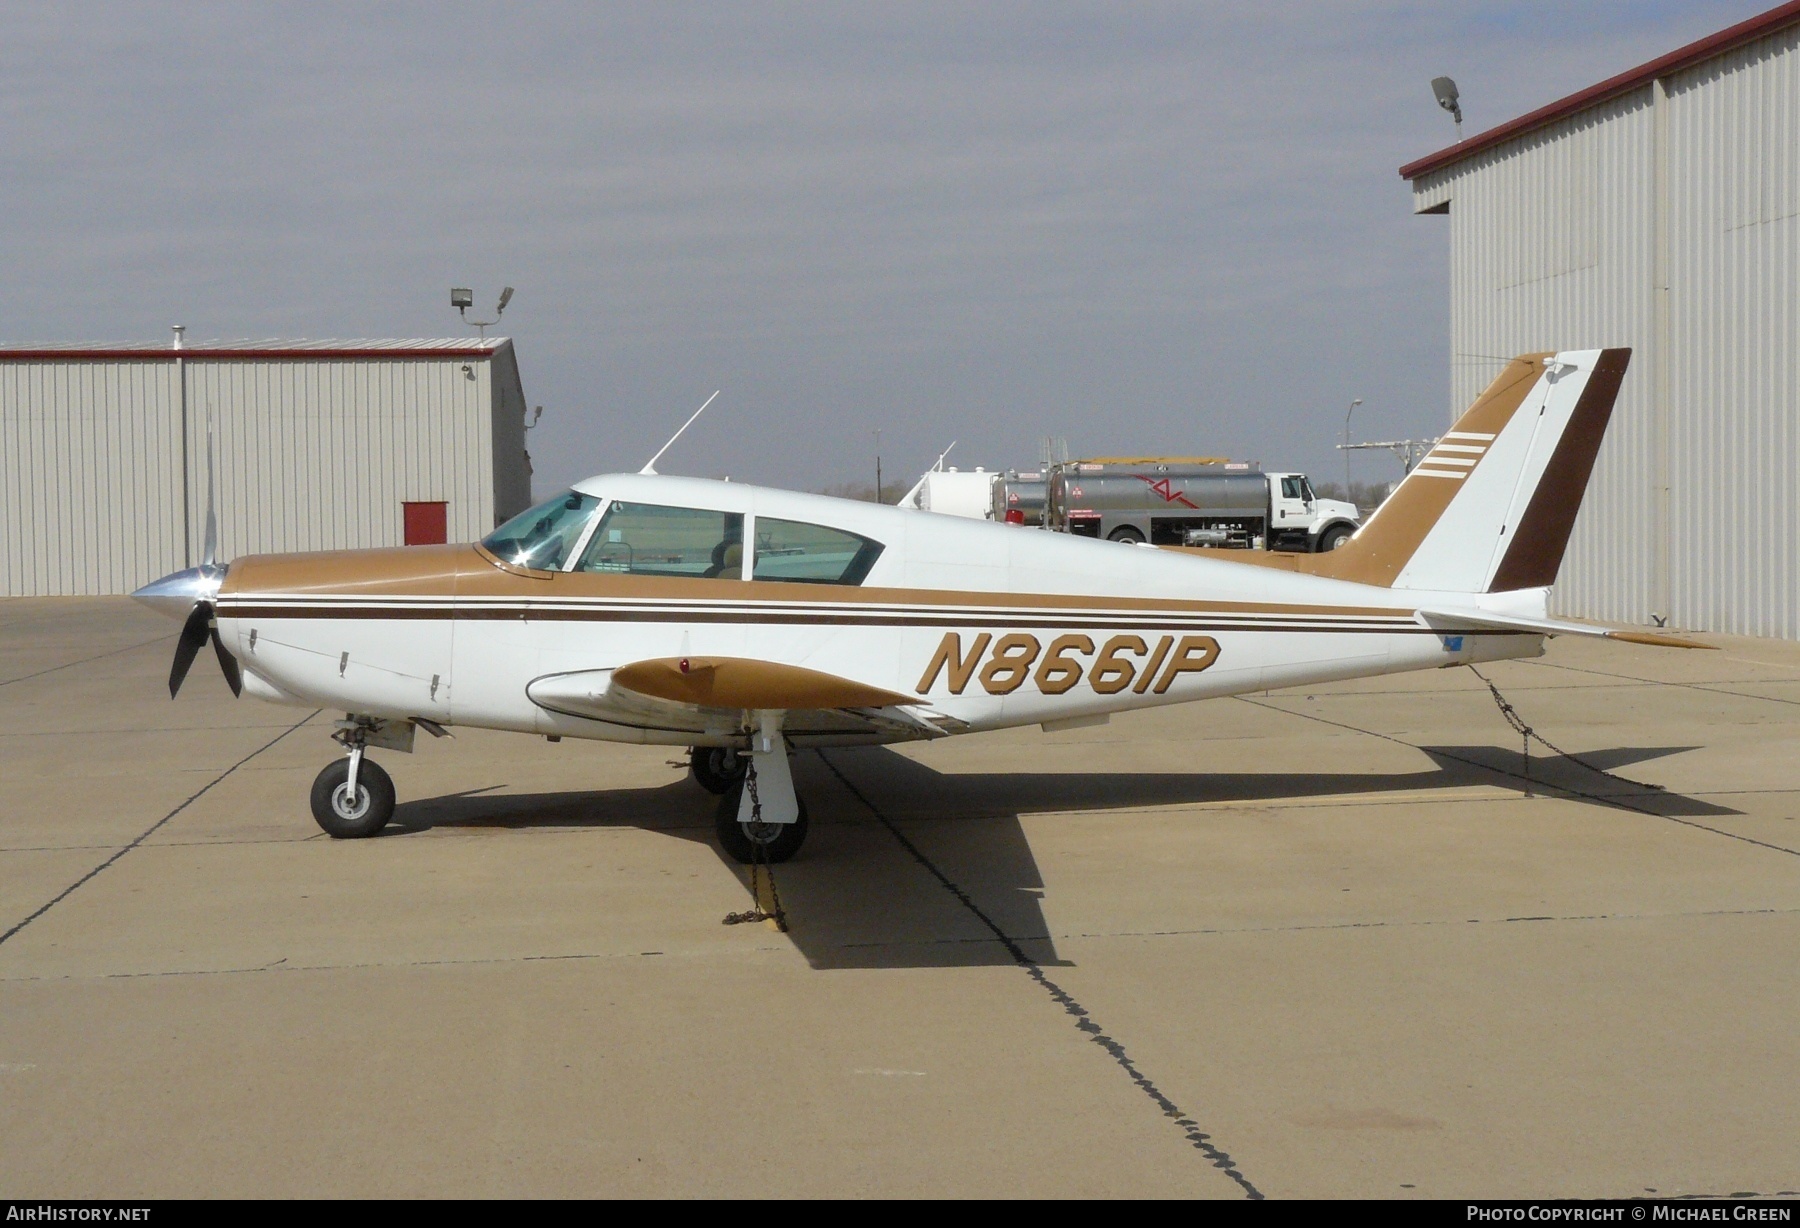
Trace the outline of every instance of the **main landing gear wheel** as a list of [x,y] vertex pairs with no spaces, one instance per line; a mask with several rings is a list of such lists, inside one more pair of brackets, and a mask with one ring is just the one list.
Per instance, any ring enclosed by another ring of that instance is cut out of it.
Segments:
[[362,838],[376,835],[389,821],[395,808],[396,796],[392,779],[380,765],[364,755],[358,770],[356,797],[351,799],[348,788],[349,758],[339,759],[326,766],[315,779],[311,792],[312,812],[320,827],[333,838]]
[[1129,525],[1115,528],[1109,536],[1110,541],[1128,544],[1142,544],[1145,540],[1144,535],[1137,529]]
[[693,747],[690,756],[690,771],[695,781],[711,793],[722,794],[744,778],[749,758],[732,747]]
[[745,781],[741,776],[720,796],[715,819],[716,834],[725,852],[739,862],[749,864],[759,861],[774,864],[785,862],[794,856],[804,842],[808,829],[808,816],[804,801],[798,798],[798,818],[791,824],[754,824],[738,822],[738,814]]

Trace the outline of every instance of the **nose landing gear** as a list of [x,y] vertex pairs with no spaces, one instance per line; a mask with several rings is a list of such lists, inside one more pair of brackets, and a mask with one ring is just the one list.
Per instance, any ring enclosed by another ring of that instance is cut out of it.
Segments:
[[328,835],[341,839],[371,837],[380,831],[391,819],[397,799],[390,775],[377,763],[364,756],[371,736],[380,728],[369,721],[353,719],[340,722],[334,738],[347,748],[347,757],[327,765],[316,777],[311,790],[311,807],[315,820]]

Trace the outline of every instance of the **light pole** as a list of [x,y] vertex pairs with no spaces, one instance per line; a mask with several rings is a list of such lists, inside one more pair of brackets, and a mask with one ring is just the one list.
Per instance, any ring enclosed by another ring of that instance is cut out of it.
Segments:
[[881,459],[881,429],[877,428],[873,431],[875,442],[876,486],[876,501],[879,505],[884,502],[883,493],[883,485]]
[[1344,433],[1345,457],[1345,479],[1344,496],[1345,500],[1350,500],[1350,422],[1354,409],[1364,402],[1362,398],[1357,398],[1352,401],[1346,414]]

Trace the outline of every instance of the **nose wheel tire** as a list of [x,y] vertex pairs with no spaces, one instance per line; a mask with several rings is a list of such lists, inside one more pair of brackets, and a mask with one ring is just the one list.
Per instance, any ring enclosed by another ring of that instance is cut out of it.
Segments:
[[735,783],[743,780],[749,759],[733,747],[696,747],[691,749],[690,770],[695,781],[708,791],[715,794],[724,794]]
[[392,780],[380,765],[365,756],[360,763],[355,797],[351,798],[348,787],[349,758],[339,759],[326,766],[316,777],[311,790],[311,812],[319,825],[331,837],[343,839],[370,837],[379,832],[391,819],[397,798]]
[[798,799],[798,818],[791,824],[750,824],[737,821],[744,784],[741,776],[721,794],[715,817],[716,834],[725,852],[740,863],[749,864],[759,860],[772,864],[785,862],[794,856],[805,840],[809,824],[804,799]]

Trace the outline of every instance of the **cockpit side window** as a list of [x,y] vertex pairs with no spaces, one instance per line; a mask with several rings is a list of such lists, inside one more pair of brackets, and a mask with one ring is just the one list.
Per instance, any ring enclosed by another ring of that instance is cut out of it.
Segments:
[[569,553],[576,545],[598,506],[597,498],[569,490],[508,520],[481,542],[494,555],[510,565],[549,571],[560,569]]
[[759,580],[854,585],[861,584],[884,549],[883,544],[847,531],[811,524],[758,516],[754,519],[756,541],[753,578]]
[[615,501],[609,506],[575,571],[696,578],[742,578],[743,515],[736,513]]

